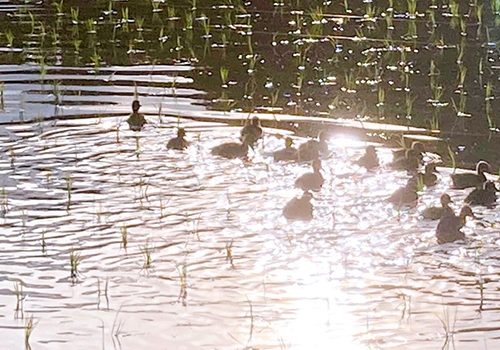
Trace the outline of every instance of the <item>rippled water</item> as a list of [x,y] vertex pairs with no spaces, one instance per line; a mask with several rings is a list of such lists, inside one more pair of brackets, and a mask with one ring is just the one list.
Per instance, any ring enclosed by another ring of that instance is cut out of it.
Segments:
[[[438,246],[434,236],[435,222],[420,221],[417,211],[427,204],[434,204],[442,191],[449,191],[458,208],[466,192],[448,190],[450,170],[441,169],[441,183],[422,194],[417,208],[400,212],[382,201],[407,180],[407,174],[383,168],[370,174],[351,163],[361,155],[365,144],[334,135],[329,143],[334,155],[323,163],[326,186],[314,197],[314,220],[306,223],[285,221],[280,212],[289,199],[301,193],[293,188],[294,178],[310,169],[307,164],[274,163],[268,153],[283,146],[282,131],[267,129],[264,141],[246,161],[221,159],[210,155],[210,147],[236,138],[240,129],[217,124],[180,121],[186,128],[191,145],[185,152],[166,150],[166,141],[174,136],[178,118],[157,117],[146,97],[143,102],[150,123],[142,133],[129,132],[126,122],[128,103],[114,110],[115,114],[8,124],[2,130],[2,155],[0,160],[3,216],[0,234],[0,322],[3,349],[24,349],[25,320],[32,315],[37,323],[29,342],[34,349],[166,349],[235,349],[250,348],[287,349],[435,349],[454,345],[460,349],[494,349],[500,342],[498,311],[498,234],[496,210],[476,209],[481,219],[466,225],[470,241]],[[76,280],[71,278],[70,253],[82,254]],[[391,151],[380,146],[379,153],[384,164],[391,162]],[[16,289],[21,283],[24,300],[16,312]],[[188,99],[176,98],[179,111]],[[127,248],[123,248],[122,233],[127,231]],[[151,265],[146,267],[146,251],[150,251]]]

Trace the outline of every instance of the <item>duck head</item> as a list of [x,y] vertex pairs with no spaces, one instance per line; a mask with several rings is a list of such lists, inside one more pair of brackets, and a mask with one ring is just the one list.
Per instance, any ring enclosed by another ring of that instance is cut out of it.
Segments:
[[178,128],[177,136],[180,138],[184,138],[182,137],[186,136],[185,129],[183,128]]
[[254,116],[251,120],[251,124],[256,126],[260,126],[260,119],[256,116]]
[[439,173],[439,172],[436,168],[437,165],[434,163],[429,163],[425,165],[425,172],[426,174]]
[[465,219],[468,216],[472,218],[475,218],[474,214],[470,206],[466,205],[464,206],[463,206],[461,210],[459,215],[460,217]]
[[132,110],[133,112],[137,112],[141,106],[140,102],[138,101],[140,100],[134,100],[132,103]]
[[293,144],[293,142],[292,138],[288,137],[286,137],[285,142],[286,148],[290,148]]
[[441,195],[440,200],[441,205],[444,207],[448,206],[450,203],[454,203],[453,202],[450,196],[446,193],[445,193]]
[[497,192],[498,188],[497,190],[495,183],[491,181],[485,181],[483,184],[483,190],[485,191],[494,193]]
[[369,155],[376,155],[376,151],[375,146],[371,145],[370,145],[365,148],[365,153]]
[[418,141],[414,141],[411,146],[411,148],[419,153],[421,153],[425,152],[424,146],[422,142]]

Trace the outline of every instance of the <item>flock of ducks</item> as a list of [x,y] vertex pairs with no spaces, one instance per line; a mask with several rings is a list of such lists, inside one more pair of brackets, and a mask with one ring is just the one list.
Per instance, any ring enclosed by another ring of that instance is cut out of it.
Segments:
[[[447,243],[462,239],[466,236],[460,229],[465,225],[467,217],[475,218],[470,205],[482,205],[490,208],[496,204],[498,190],[493,182],[487,180],[485,173],[491,171],[488,163],[484,161],[478,161],[475,173],[464,173],[451,175],[453,189],[475,188],[466,196],[465,203],[457,216],[449,204],[454,202],[446,192],[440,198],[441,207],[428,207],[420,213],[423,218],[429,220],[439,220],[436,230],[436,236],[438,243]],[[321,173],[321,158],[326,158],[329,154],[326,132],[320,132],[317,139],[308,140],[297,148],[293,147],[293,141],[289,136],[285,140],[285,148],[273,152],[273,157],[275,161],[311,162],[313,171],[303,174],[295,180],[295,187],[303,191],[302,196],[291,199],[285,206],[283,210],[283,216],[290,220],[309,220],[313,218],[312,192],[319,192],[325,181]],[[406,185],[393,193],[386,201],[399,208],[416,205],[418,198],[418,190],[424,185],[429,187],[434,185],[438,182],[436,163],[432,162],[424,164],[424,156],[425,150],[422,142],[414,141],[410,149],[393,151],[394,161],[388,166],[397,170],[406,170],[411,176]],[[263,132],[259,118],[255,116],[240,130],[240,142],[228,142],[212,148],[211,154],[231,159],[247,157],[249,147],[253,149],[258,140],[262,138]],[[371,144],[365,148],[365,154],[354,163],[369,170],[377,169],[380,164],[375,147]],[[141,106],[139,100],[134,100],[132,104],[132,112],[127,120],[131,130],[140,131],[147,122],[143,115],[138,112]],[[177,136],[168,141],[167,148],[171,149],[182,150],[186,149],[190,143],[184,138],[186,134],[184,128],[178,128]],[[423,164],[424,172],[417,171]]]

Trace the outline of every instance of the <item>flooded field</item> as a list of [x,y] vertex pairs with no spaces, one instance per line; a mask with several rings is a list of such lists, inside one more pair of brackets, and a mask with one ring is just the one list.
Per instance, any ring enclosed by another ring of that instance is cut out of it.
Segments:
[[[471,2],[386,3],[293,1],[262,5],[239,2],[98,2],[91,8],[72,1],[47,4],[0,0],[0,328],[0,349],[453,349],[495,349],[500,345],[499,216],[497,208],[472,207],[477,218],[467,220],[465,241],[439,245],[435,238],[436,221],[424,221],[420,214],[425,207],[437,204],[442,193],[449,193],[457,213],[470,190],[451,190],[450,173],[465,171],[439,165],[438,185],[420,190],[416,207],[397,209],[385,200],[408,181],[408,172],[391,170],[392,150],[402,131],[377,131],[377,140],[391,139],[391,143],[375,143],[382,167],[369,172],[355,164],[370,139],[337,129],[328,136],[329,154],[322,159],[323,188],[313,194],[313,220],[303,222],[286,220],[281,213],[287,202],[303,193],[294,187],[295,178],[311,170],[309,162],[274,162],[272,152],[283,147],[287,135],[298,145],[318,132],[318,116],[342,123],[389,122],[401,125],[439,130],[448,152],[441,154],[446,165],[470,166],[481,158],[491,162],[495,174],[498,165],[497,64],[495,8]],[[245,159],[228,160],[210,154],[213,147],[239,138],[241,126],[251,112],[269,112],[263,138]],[[148,122],[141,132],[132,132],[126,122],[133,99],[139,99]],[[190,146],[184,151],[168,150],[165,144],[184,126]],[[289,121],[284,129],[276,128],[283,120]]]

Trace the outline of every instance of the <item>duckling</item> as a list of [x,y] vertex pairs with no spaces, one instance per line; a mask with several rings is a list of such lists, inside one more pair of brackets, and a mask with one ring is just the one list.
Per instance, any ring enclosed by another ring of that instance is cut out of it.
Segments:
[[142,128],[147,122],[143,114],[139,113],[138,112],[141,106],[140,102],[138,100],[134,100],[132,104],[132,112],[127,120],[126,120],[129,125],[129,128],[134,131],[140,131]]
[[292,138],[288,137],[285,140],[285,148],[273,152],[273,157],[275,161],[282,161],[297,160],[298,156],[297,149],[293,147],[292,148],[293,142]]
[[425,168],[424,173],[418,173],[418,177],[421,182],[427,186],[432,186],[436,185],[438,179],[436,174],[434,174],[438,172],[436,168],[437,165],[434,163],[429,163],[425,165]]
[[413,149],[408,149],[405,153],[405,157],[396,159],[388,166],[396,170],[406,170],[409,172],[416,172],[420,165],[420,159],[421,154],[417,151]]
[[488,207],[492,207],[496,204],[497,196],[497,189],[495,185],[492,181],[485,181],[482,187],[474,189],[465,199],[464,202],[471,205],[480,205]]
[[[409,149],[412,149],[416,151],[418,155],[419,162],[420,164],[423,160],[423,153],[425,153],[425,149],[423,143],[419,141],[413,141],[410,148]],[[393,150],[393,160],[397,160],[406,157],[406,152],[408,149],[404,148],[402,149]]]
[[444,192],[440,198],[441,207],[434,207],[436,206],[428,207],[423,210],[421,214],[424,219],[431,220],[437,220],[441,218],[446,215],[454,214],[452,209],[450,208],[449,204],[453,202],[448,194]]
[[370,170],[374,168],[379,166],[379,160],[376,151],[375,147],[372,145],[370,145],[365,148],[365,153],[360,159],[356,161],[356,165],[357,164],[364,167],[368,170]]
[[313,197],[311,193],[306,191],[300,198],[294,198],[289,201],[284,207],[283,212],[284,217],[290,220],[311,220],[313,217],[313,206],[310,202]]
[[247,156],[250,138],[245,136],[242,143],[232,142],[222,144],[211,149],[211,154],[231,159],[238,158],[243,158]]
[[393,204],[399,207],[404,206],[411,206],[415,205],[418,199],[417,188],[417,181],[415,177],[409,179],[407,184],[403,187],[400,188],[393,193],[387,200],[388,202]]
[[321,161],[318,159],[313,161],[312,165],[313,171],[312,173],[306,173],[297,178],[295,182],[295,187],[299,188],[305,191],[313,190],[314,191],[319,191],[324,183],[324,178],[320,172],[321,166]]
[[453,186],[452,184],[452,188],[457,189],[464,189],[470,187],[481,187],[486,180],[485,172],[489,172],[490,168],[489,164],[485,161],[479,161],[476,165],[476,174],[471,173],[455,174],[451,175]]
[[184,128],[178,128],[177,135],[177,137],[170,139],[167,144],[167,148],[170,149],[183,150],[188,147],[189,144],[187,140],[184,139],[184,138],[186,134]]
[[327,133],[324,131],[320,131],[318,135],[318,140],[312,139],[307,141],[299,146],[298,151],[298,160],[302,162],[310,161],[318,159],[321,154],[328,153],[328,145],[327,141],[328,137]]
[[465,225],[467,215],[468,216],[475,218],[471,208],[468,205],[464,205],[461,210],[459,216],[452,213],[441,218],[437,226],[436,230],[436,234],[437,240],[439,244],[448,243],[465,238],[465,234],[459,230]]
[[240,138],[242,141],[246,137],[248,141],[248,144],[253,148],[254,144],[261,138],[262,138],[263,132],[260,122],[260,119],[256,116],[254,116],[250,121],[250,122],[247,121],[246,125],[242,128],[240,132],[241,136]]

